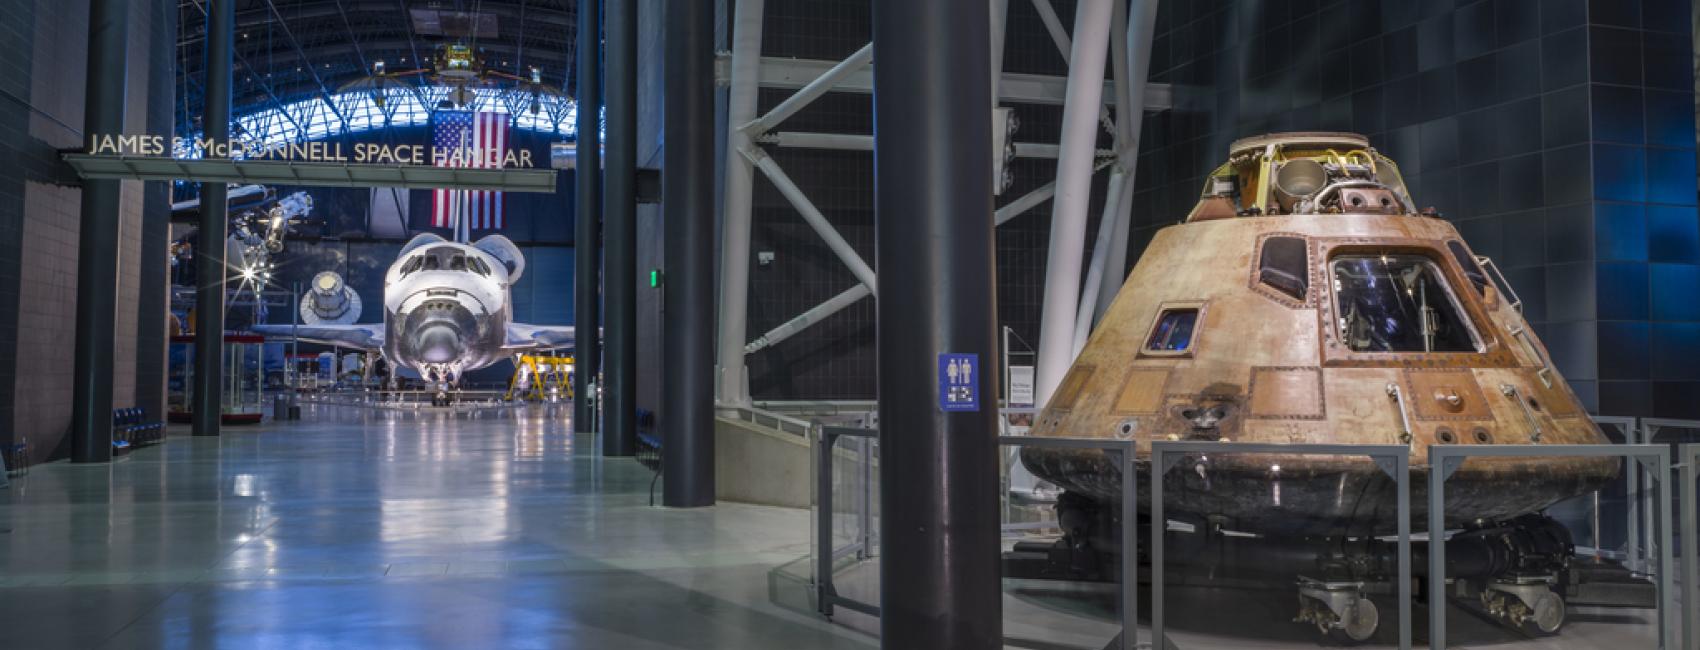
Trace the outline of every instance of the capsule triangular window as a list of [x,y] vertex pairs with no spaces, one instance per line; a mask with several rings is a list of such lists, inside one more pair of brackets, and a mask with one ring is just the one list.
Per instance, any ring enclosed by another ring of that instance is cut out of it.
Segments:
[[1308,290],[1309,265],[1305,239],[1297,237],[1271,237],[1263,242],[1259,263],[1259,282],[1300,301],[1305,300]]

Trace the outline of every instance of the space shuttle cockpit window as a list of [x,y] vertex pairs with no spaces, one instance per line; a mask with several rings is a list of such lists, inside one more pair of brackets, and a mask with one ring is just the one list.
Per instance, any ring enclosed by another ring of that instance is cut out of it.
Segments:
[[420,270],[424,262],[425,255],[415,255],[402,265],[400,271],[400,275],[404,277],[416,271]]
[[458,254],[451,257],[448,264],[448,271],[464,272],[468,270],[467,265],[467,258],[463,255]]
[[1331,272],[1336,303],[1336,324],[1340,338],[1355,352],[1480,352],[1481,347],[1462,310],[1436,264],[1424,255],[1341,255],[1331,262]]
[[489,267],[481,260],[475,257],[467,257],[467,263],[469,268],[478,275],[488,277],[491,272]]

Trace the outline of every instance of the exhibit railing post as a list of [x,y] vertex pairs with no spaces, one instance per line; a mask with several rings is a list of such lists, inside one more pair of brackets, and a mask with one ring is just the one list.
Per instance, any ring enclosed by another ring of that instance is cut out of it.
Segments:
[[[1639,479],[1638,473],[1628,471],[1623,478],[1626,494],[1624,551],[1621,558],[1626,565],[1635,561],[1637,540],[1639,533],[1639,492],[1637,486]],[[1637,418],[1625,416],[1590,416],[1594,423],[1603,428],[1608,426],[1615,427],[1622,432],[1625,444],[1635,444],[1640,425]],[[1594,494],[1594,510],[1591,522],[1593,539],[1591,543],[1596,556],[1610,556],[1611,552],[1607,551],[1602,543],[1601,506],[1600,492],[1596,490]]]
[[1700,444],[1687,444],[1680,447],[1679,493],[1681,512],[1681,542],[1683,551],[1682,568],[1681,602],[1686,614],[1683,618],[1683,649],[1688,650],[1700,650],[1700,601],[1700,551],[1700,505],[1697,501],[1697,482],[1700,478]]

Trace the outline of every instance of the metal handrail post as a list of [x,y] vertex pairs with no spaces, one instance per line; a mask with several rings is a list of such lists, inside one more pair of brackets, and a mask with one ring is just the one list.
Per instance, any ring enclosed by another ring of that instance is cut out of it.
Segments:
[[831,596],[834,592],[832,584],[832,516],[833,506],[832,483],[832,449],[838,436],[827,431],[823,426],[818,430],[817,477],[816,560],[817,609],[822,615],[829,618],[833,616],[834,608]]
[[[1700,429],[1700,420],[1664,418],[1639,418],[1640,442],[1644,444],[1654,444],[1661,428]],[[1653,499],[1644,487],[1640,493],[1641,501],[1638,506],[1638,511],[1646,522],[1644,529],[1650,529],[1653,524],[1651,515],[1644,514],[1652,511]],[[1647,541],[1641,548],[1644,552],[1642,558],[1649,558],[1657,551],[1650,531],[1643,531]],[[1667,474],[1659,478],[1661,484],[1671,479]],[[1640,474],[1644,477],[1646,471],[1644,467]],[[1645,570],[1645,561],[1640,568]]]
[[861,528],[859,557],[865,559],[873,556],[873,529],[872,510],[874,506],[873,482],[875,478],[872,467],[873,451],[876,442],[876,438],[864,438],[861,445],[862,481],[861,491],[862,499],[859,515]]
[[[1634,559],[1634,550],[1639,534],[1639,506],[1638,473],[1628,472],[1624,476],[1626,508],[1625,513],[1626,534],[1624,561],[1628,563]],[[1590,416],[1597,426],[1616,426],[1623,434],[1625,444],[1634,444],[1640,426],[1638,418],[1626,416]],[[1601,556],[1606,552],[1601,542],[1600,511],[1601,507],[1599,490],[1594,491],[1594,511],[1592,519],[1593,540],[1596,556]]]
[[1681,502],[1681,537],[1683,550],[1682,567],[1683,577],[1681,589],[1682,604],[1687,613],[1683,618],[1683,649],[1688,650],[1700,650],[1700,588],[1700,521],[1700,504],[1697,500],[1697,482],[1700,478],[1700,444],[1687,444],[1680,447],[1679,485],[1678,492]]
[[1122,610],[1123,628],[1121,650],[1134,650],[1137,646],[1139,637],[1138,630],[1137,533],[1137,471],[1135,463],[1136,443],[1130,439],[1120,453],[1124,494],[1121,507],[1123,546],[1124,559],[1121,563],[1121,588],[1119,592]]

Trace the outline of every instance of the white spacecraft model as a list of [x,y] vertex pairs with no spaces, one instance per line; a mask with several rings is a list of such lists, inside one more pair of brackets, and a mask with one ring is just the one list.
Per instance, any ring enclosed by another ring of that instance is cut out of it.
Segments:
[[317,274],[299,309],[304,325],[255,325],[255,331],[278,336],[296,335],[300,340],[381,353],[393,368],[413,370],[443,393],[456,387],[464,372],[486,367],[505,357],[525,351],[573,348],[575,327],[512,323],[510,291],[525,269],[524,258],[517,246],[503,235],[489,235],[472,244],[451,242],[435,234],[420,234],[409,241],[386,273],[383,299],[384,323],[357,324],[362,302],[337,273],[328,271]]

